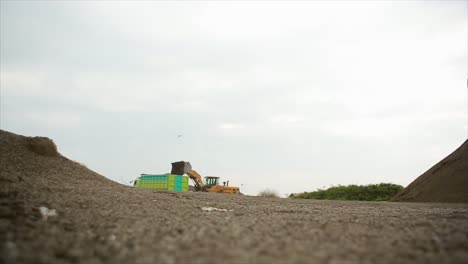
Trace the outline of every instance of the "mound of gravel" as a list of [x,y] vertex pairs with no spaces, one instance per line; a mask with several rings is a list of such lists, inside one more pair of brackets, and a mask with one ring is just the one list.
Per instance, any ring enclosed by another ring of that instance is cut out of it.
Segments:
[[[2,130],[0,130],[0,161],[1,165],[0,176],[0,183],[11,183],[10,187],[15,187],[31,191],[31,187],[37,188],[54,186],[67,187],[85,183],[85,188],[89,184],[98,185],[107,184],[118,185],[103,176],[74,161],[70,160],[59,153],[55,144],[52,140],[46,137],[31,137],[23,136]],[[5,184],[0,184],[6,188]]]
[[26,137],[26,144],[29,149],[35,153],[40,155],[52,157],[57,157],[62,156],[57,152],[57,147],[54,142],[50,139],[46,137]]
[[[0,263],[21,263],[25,262],[36,263],[52,263],[48,261],[37,260],[37,255],[30,254],[30,250],[50,244],[48,239],[43,236],[43,230],[37,229],[37,224],[41,222],[40,211],[47,207],[59,210],[59,216],[62,216],[70,204],[83,203],[83,199],[89,198],[99,190],[112,187],[116,189],[122,187],[118,184],[61,155],[57,150],[57,146],[51,139],[44,137],[27,137],[0,130]],[[52,243],[63,243],[68,240],[61,240]],[[71,219],[79,219],[75,214]]]
[[468,203],[468,139],[456,150],[451,154],[431,168],[426,172],[420,176],[399,193],[392,199],[393,201],[416,202],[438,202],[461,203]]

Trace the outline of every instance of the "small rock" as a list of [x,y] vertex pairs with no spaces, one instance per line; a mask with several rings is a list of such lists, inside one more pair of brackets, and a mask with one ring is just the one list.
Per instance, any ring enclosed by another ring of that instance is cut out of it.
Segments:
[[57,213],[55,209],[50,209],[46,207],[42,206],[36,209],[40,213],[43,220],[46,221],[49,217],[53,217],[57,216]]
[[[213,211],[227,212],[228,210],[227,209],[223,209],[212,207],[202,207],[201,209],[204,211],[212,212]],[[230,210],[228,211],[233,211],[234,210]]]

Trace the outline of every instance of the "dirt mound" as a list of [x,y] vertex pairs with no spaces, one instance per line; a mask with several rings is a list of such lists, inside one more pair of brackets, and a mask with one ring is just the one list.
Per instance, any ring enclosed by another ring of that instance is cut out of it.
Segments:
[[[73,190],[78,194],[86,190],[95,189],[106,187],[120,187],[120,185],[59,154],[57,147],[51,139],[43,137],[27,137],[1,130],[0,131],[0,199],[5,202],[0,203],[0,218],[8,219],[13,226],[33,208],[45,204],[51,204],[53,194],[69,196],[70,191]],[[0,224],[0,233],[5,226]],[[56,202],[63,199],[62,197],[56,199]]]
[[65,186],[79,182],[86,181],[94,181],[98,184],[103,182],[110,183],[115,183],[76,162],[70,160],[63,156],[58,152],[56,144],[50,139],[45,137],[26,137],[2,130],[0,130],[0,162],[1,166],[0,175],[0,181],[17,182],[24,180],[26,185],[32,185],[38,187],[43,186],[60,185]]
[[57,150],[57,147],[55,143],[50,139],[46,137],[28,137],[27,139],[26,137],[26,142],[29,149],[37,154],[45,156],[54,157],[59,157],[60,155]]
[[426,172],[420,176],[399,193],[391,200],[395,201],[416,202],[440,202],[463,203],[468,203],[468,140],[451,154],[431,168]]

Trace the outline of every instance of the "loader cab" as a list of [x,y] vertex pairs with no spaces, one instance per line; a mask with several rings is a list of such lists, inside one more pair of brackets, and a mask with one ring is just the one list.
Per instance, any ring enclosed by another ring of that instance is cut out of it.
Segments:
[[211,176],[206,176],[205,179],[205,184],[207,187],[216,186],[214,185],[219,185],[219,177]]

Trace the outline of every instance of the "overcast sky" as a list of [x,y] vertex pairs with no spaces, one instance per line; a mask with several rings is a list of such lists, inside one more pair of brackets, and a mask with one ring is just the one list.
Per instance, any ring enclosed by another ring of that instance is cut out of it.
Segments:
[[277,190],[280,194],[308,191],[340,184],[364,184],[390,182],[405,186],[464,142],[467,136],[467,1],[381,1],[219,2],[29,1],[2,1],[0,23],[1,87],[0,129],[28,136],[47,136],[55,141],[61,153],[118,182],[128,182],[143,173],[168,173],[173,161],[186,160],[202,175],[216,175],[240,187],[242,192],[253,195],[266,188]]

